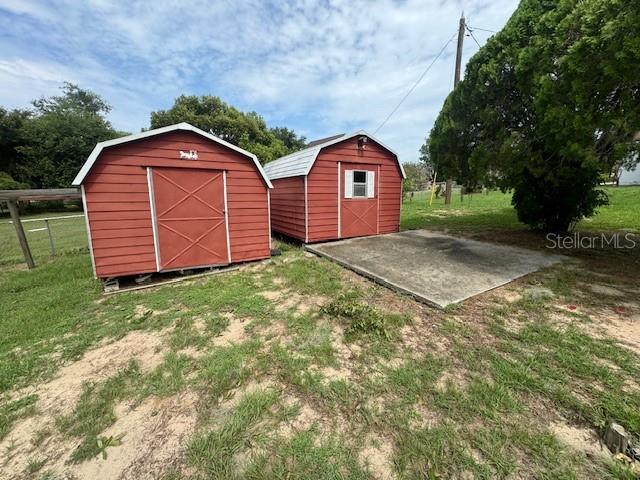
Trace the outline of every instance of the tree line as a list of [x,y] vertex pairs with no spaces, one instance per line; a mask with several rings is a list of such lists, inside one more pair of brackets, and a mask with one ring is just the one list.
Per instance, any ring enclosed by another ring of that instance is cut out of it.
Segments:
[[[68,187],[96,144],[102,141],[120,137],[129,134],[114,128],[106,117],[112,107],[97,94],[70,83],[65,83],[61,88],[61,94],[34,100],[30,108],[9,110],[0,106],[0,189],[35,188],[57,188]],[[261,162],[265,163],[305,147],[306,140],[290,129],[283,127],[269,128],[263,118],[255,112],[243,112],[214,96],[189,96],[183,95],[175,99],[174,105],[170,109],[151,112],[149,127],[153,129],[181,122],[187,122],[255,154]]]
[[630,166],[638,161],[640,122],[640,0],[523,0],[502,31],[490,38],[467,64],[465,77],[448,97],[421,152],[421,158],[437,169],[439,178],[453,178],[465,186],[489,185],[512,191],[512,202],[522,223],[548,231],[566,231],[582,218],[594,214],[598,207],[607,203],[606,194],[597,186],[621,165]]

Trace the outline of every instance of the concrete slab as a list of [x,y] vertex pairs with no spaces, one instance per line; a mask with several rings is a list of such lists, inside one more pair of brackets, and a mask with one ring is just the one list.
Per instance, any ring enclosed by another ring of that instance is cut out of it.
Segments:
[[307,250],[330,259],[385,286],[411,295],[420,301],[439,308],[443,308],[510,282],[527,274],[562,261],[566,257],[514,247],[493,244],[421,230],[415,230],[371,237],[358,238],[306,246]]

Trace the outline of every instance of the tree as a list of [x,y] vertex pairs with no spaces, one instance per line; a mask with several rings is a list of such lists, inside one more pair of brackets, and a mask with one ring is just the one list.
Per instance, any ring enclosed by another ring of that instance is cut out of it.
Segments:
[[11,177],[15,175],[19,156],[17,149],[23,142],[21,130],[24,123],[33,115],[30,111],[17,109],[10,111],[0,107],[0,172],[5,172]]
[[270,129],[273,134],[284,144],[285,148],[291,152],[297,151],[302,149],[306,147],[306,138],[303,136],[298,136],[294,131],[289,129],[285,127],[276,127]]
[[0,190],[11,190],[22,189],[29,188],[27,184],[19,182],[15,180],[6,172],[0,171]]
[[605,194],[597,188],[602,174],[608,174],[620,161],[632,159],[633,137],[640,128],[640,77],[636,74],[640,61],[640,0],[523,0],[503,30],[489,40],[469,62],[464,79],[448,97],[434,125],[429,140],[429,159],[446,175],[450,174],[467,184],[475,182],[491,183],[513,191],[512,201],[521,221],[534,227],[550,231],[565,231],[582,218],[591,215],[607,201]]
[[405,163],[403,166],[406,176],[404,183],[403,189],[407,191],[425,190],[428,186],[430,181],[431,172],[429,172],[425,163],[419,162],[414,162],[412,163]]
[[192,96],[180,95],[170,109],[151,112],[151,128],[157,128],[181,122],[187,122],[205,131],[210,132],[226,141],[245,149],[255,154],[263,164],[299,149],[304,145],[304,137],[299,137],[291,130],[284,128],[269,129],[261,116],[254,112],[242,112],[215,96]]
[[110,106],[96,94],[66,82],[62,88],[63,95],[40,99],[33,102],[35,109],[31,118],[23,123],[21,130],[21,145],[16,148],[19,155],[19,163],[16,167],[15,178],[37,188],[68,187],[90,153],[98,142],[122,136],[122,132],[116,132],[103,116],[110,111]]

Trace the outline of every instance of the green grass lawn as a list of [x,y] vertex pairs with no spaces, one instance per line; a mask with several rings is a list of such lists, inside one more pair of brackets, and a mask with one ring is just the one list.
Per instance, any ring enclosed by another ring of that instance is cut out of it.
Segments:
[[[445,206],[443,197],[434,198],[432,205],[428,205],[430,192],[417,192],[411,201],[408,196],[403,205],[401,225],[403,229],[431,228],[438,229],[446,228],[457,231],[500,230],[525,230],[526,226],[518,221],[516,213],[511,204],[511,194],[493,190],[487,194],[478,193],[466,196],[461,200],[459,195],[454,195],[450,206]],[[609,197],[609,205],[601,207],[595,216],[585,219],[578,224],[576,230],[583,231],[625,231],[640,232],[640,187],[605,187],[604,190]]]
[[[441,312],[373,284],[293,245],[281,243],[282,255],[237,271],[147,290],[103,297],[100,283],[92,278],[83,218],[52,223],[61,254],[50,257],[46,232],[29,233],[38,265],[32,272],[14,266],[22,262],[11,225],[0,225],[0,389],[0,478],[101,478],[109,468],[134,478],[153,475],[172,480],[321,478],[380,479],[464,478],[633,479],[631,471],[600,451],[596,437],[611,420],[621,424],[636,438],[640,437],[640,360],[638,254],[607,249],[572,259]],[[489,235],[493,241],[511,241],[510,235],[527,232],[517,221],[507,195],[474,195],[446,209],[439,198],[430,209],[418,195],[404,205],[402,228],[431,228]],[[638,188],[611,189],[612,204],[578,227],[585,230],[638,230]]]

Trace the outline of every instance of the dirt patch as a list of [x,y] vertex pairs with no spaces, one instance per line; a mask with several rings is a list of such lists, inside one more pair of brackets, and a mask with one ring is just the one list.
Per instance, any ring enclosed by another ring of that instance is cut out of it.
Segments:
[[36,406],[41,413],[54,414],[61,414],[68,413],[74,406],[81,394],[83,383],[89,381],[95,382],[107,379],[123,368],[132,360],[136,360],[139,364],[142,371],[149,371],[161,363],[165,352],[162,341],[163,336],[161,332],[133,331],[118,340],[106,342],[94,349],[87,351],[81,359],[61,368],[53,379],[42,384],[22,389],[15,394],[16,398],[34,394],[39,397]]
[[213,340],[213,344],[217,346],[226,346],[240,343],[249,338],[249,334],[246,332],[245,327],[247,324],[244,320],[236,317],[230,313],[223,314],[229,320],[229,324],[223,332]]
[[362,463],[368,467],[374,478],[387,480],[397,478],[392,468],[393,445],[391,441],[379,436],[372,436],[367,439],[365,448],[362,449],[359,454]]
[[[21,452],[10,459],[9,469],[2,471],[10,476],[1,478],[19,478],[24,472],[30,458],[46,459],[43,470],[52,472],[56,478],[113,480],[138,479],[154,479],[159,478],[170,469],[179,470],[182,464],[182,451],[186,442],[192,435],[196,422],[196,413],[197,395],[190,390],[166,399],[148,398],[135,408],[123,403],[116,408],[117,422],[102,433],[102,437],[121,437],[121,444],[108,447],[106,460],[100,455],[77,465],[66,463],[79,443],[76,439],[66,439],[57,434],[48,437],[43,443],[27,452]],[[19,427],[23,429],[26,424],[36,419],[28,419]]]
[[268,291],[264,291],[260,292],[260,295],[264,297],[266,299],[270,301],[276,301],[280,299],[287,291],[288,290],[279,290],[275,291],[267,290]]
[[134,311],[134,319],[140,319],[148,317],[153,317],[161,315],[168,312],[170,310],[154,310],[140,304],[135,306]]
[[419,403],[414,406],[415,417],[410,423],[411,428],[416,429],[432,428],[438,425],[441,421],[440,416],[438,413],[430,409],[429,407],[422,403]]
[[206,333],[207,329],[207,326],[205,320],[201,317],[198,316],[193,318],[193,327],[198,333],[202,334]]
[[553,434],[564,444],[576,451],[581,452],[589,456],[598,457],[609,457],[608,451],[605,446],[601,444],[600,440],[594,432],[588,429],[570,425],[564,422],[552,423],[550,428]]
[[456,370],[452,372],[450,371],[445,371],[436,383],[436,388],[441,391],[444,391],[450,386],[458,390],[462,390],[466,388],[468,382],[461,370]]
[[352,371],[348,368],[344,366],[340,366],[336,367],[324,367],[319,370],[322,375],[330,381],[341,380],[347,380],[351,379],[352,375]]
[[354,342],[348,344],[344,342],[344,327],[338,325],[334,325],[330,334],[331,343],[336,352],[338,359],[344,363],[350,362],[361,354],[362,348],[358,343]]
[[[81,359],[61,368],[53,379],[45,383],[23,389],[16,393],[16,398],[34,394],[38,396],[36,415],[17,422],[11,431],[0,443],[0,452],[10,452],[2,465],[7,468],[8,478],[17,478],[23,473],[29,460],[33,458],[41,458],[58,461],[63,465],[68,456],[79,444],[78,440],[64,438],[56,433],[55,418],[71,412],[81,395],[83,383],[89,381],[96,382],[103,381],[113,376],[133,359],[138,362],[142,371],[149,371],[161,363],[164,355],[161,332],[153,332],[133,331],[119,340],[107,343],[85,353]],[[44,468],[51,468],[48,462]]]
[[275,303],[275,307],[276,311],[281,312],[294,308],[296,314],[304,314],[322,305],[327,301],[326,297],[310,295],[303,296],[291,291],[288,289],[283,289],[281,290],[269,290],[260,292],[261,295],[268,300]]
[[74,472],[79,478],[95,479],[155,479],[160,477],[163,472],[180,467],[183,449],[187,439],[191,437],[196,423],[196,407],[198,395],[191,391],[187,391],[166,399],[149,398],[136,408],[125,410],[115,424],[104,432],[104,437],[123,435],[121,445],[107,448],[107,460],[99,456],[78,466]]
[[597,284],[590,284],[584,283],[579,286],[586,288],[596,295],[611,297],[625,297],[626,293],[612,286]]
[[605,331],[607,335],[617,340],[625,347],[640,355],[640,318],[633,318],[628,320],[609,318],[607,322],[602,322],[600,325],[601,329]]

